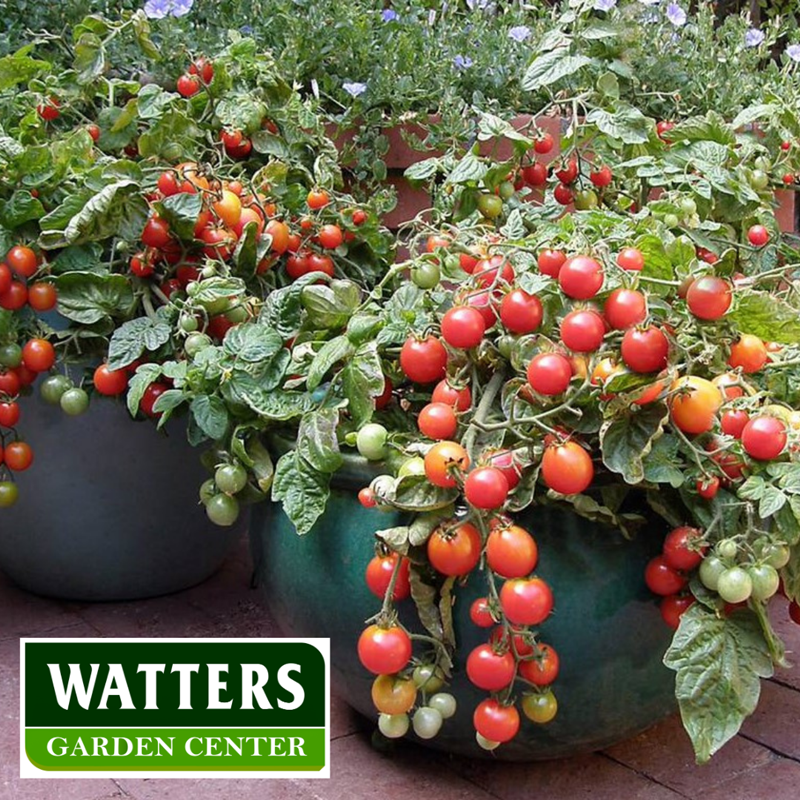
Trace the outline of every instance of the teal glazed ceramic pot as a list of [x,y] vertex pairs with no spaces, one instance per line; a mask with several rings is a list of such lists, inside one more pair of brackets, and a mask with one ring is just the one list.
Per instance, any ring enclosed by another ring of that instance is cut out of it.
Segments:
[[35,452],[32,468],[16,475],[21,494],[16,505],[0,513],[0,570],[27,591],[63,599],[97,601],[137,599],[178,591],[203,581],[220,567],[236,538],[244,534],[247,522],[244,514],[232,528],[219,528],[210,522],[198,500],[198,488],[209,475],[200,463],[199,452],[187,443],[185,426],[173,419],[166,427],[169,434],[157,431],[153,423],[132,421],[123,402],[96,398],[82,417],[67,417],[60,408],[46,405],[37,392],[21,402],[20,432]]
[[[515,740],[493,751],[492,757],[518,761],[556,758],[596,750],[637,734],[674,711],[674,674],[661,664],[672,633],[660,618],[657,601],[644,584],[643,573],[648,560],[660,551],[665,529],[654,523],[632,542],[618,532],[585,519],[568,510],[549,506],[531,509],[517,520],[535,536],[540,551],[537,573],[551,585],[555,596],[554,613],[540,626],[541,640],[554,646],[560,657],[561,671],[553,687],[559,702],[558,716],[547,725],[536,725],[522,716],[522,728]],[[379,610],[379,601],[366,588],[363,571],[374,552],[374,531],[403,523],[402,516],[363,508],[356,498],[357,489],[369,484],[371,474],[352,470],[339,474],[325,514],[308,534],[299,537],[279,505],[266,503],[254,509],[251,524],[252,545],[268,606],[286,635],[331,638],[332,686],[351,706],[372,719],[378,718],[369,696],[373,677],[359,663],[355,645],[367,619]],[[456,588],[454,618],[458,652],[450,690],[458,699],[457,715],[446,721],[439,736],[423,744],[453,753],[477,757],[488,756],[476,743],[472,717],[476,705],[488,695],[468,682],[465,671],[465,656],[488,638],[486,629],[478,629],[469,619],[470,603],[487,592],[482,574],[472,574],[466,584]],[[402,602],[402,622],[422,633],[411,599]]]

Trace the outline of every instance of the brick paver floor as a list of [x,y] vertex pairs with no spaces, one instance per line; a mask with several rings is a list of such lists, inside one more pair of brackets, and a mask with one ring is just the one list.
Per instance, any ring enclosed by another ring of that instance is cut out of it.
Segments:
[[[357,800],[366,799],[507,800],[542,798],[549,800],[677,800],[682,797],[706,800],[797,800],[800,796],[800,665],[763,684],[761,705],[740,734],[705,767],[697,767],[677,716],[628,741],[602,752],[561,761],[519,764],[449,758],[410,744],[400,743],[390,756],[375,751],[370,744],[371,723],[365,723],[334,697],[332,709],[332,776],[329,781],[193,780],[73,780],[21,781],[18,776],[19,636],[277,636],[277,629],[260,602],[259,593],[250,588],[250,567],[244,542],[218,573],[203,585],[168,597],[127,603],[83,604],[50,601],[22,592],[0,575],[0,800],[257,800]],[[800,628],[782,620],[777,624],[791,652],[800,650]],[[776,617],[787,618],[785,605],[776,603]]]

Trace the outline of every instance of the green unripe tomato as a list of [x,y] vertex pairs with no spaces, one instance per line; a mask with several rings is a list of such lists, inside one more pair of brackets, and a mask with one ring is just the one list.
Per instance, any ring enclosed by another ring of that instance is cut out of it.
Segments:
[[719,556],[724,559],[732,559],[736,557],[738,550],[738,546],[733,539],[724,539],[717,543],[716,547],[716,551]]
[[236,494],[242,490],[247,484],[247,472],[244,467],[238,464],[226,464],[217,468],[214,478],[216,485],[221,492],[230,495]]
[[357,449],[362,456],[372,461],[378,461],[386,458],[386,444],[388,432],[384,426],[377,423],[368,423],[361,428],[358,432],[356,442]]
[[212,345],[212,341],[209,336],[203,333],[193,333],[188,336],[184,344],[184,349],[187,355],[191,358],[197,355],[202,350]]
[[216,484],[214,478],[209,478],[200,485],[199,494],[200,501],[205,505],[218,493]]
[[199,325],[197,319],[193,316],[189,315],[181,316],[180,323],[181,330],[187,333],[191,333],[197,331]]
[[428,706],[424,706],[417,709],[413,717],[412,723],[414,732],[419,738],[427,740],[435,737],[440,732],[443,722],[443,717],[439,711]]
[[699,577],[705,587],[716,592],[720,575],[726,570],[725,564],[717,555],[709,555],[701,562],[699,570]]
[[596,209],[599,204],[598,195],[594,190],[586,188],[575,193],[574,202],[575,208],[579,211]]
[[78,416],[84,413],[87,409],[89,405],[89,397],[86,391],[81,388],[70,388],[62,394],[59,401],[62,409],[68,416]]
[[247,309],[244,305],[240,304],[229,309],[225,314],[227,320],[235,324],[242,323],[249,319],[249,313]]
[[751,595],[753,588],[752,581],[747,571],[740,567],[735,566],[725,570],[720,576],[718,580],[717,591],[722,599],[728,603],[738,603],[747,600]]
[[11,368],[18,367],[22,361],[22,350],[20,346],[14,343],[10,343],[0,347],[0,366]]
[[18,501],[19,491],[16,483],[9,481],[2,481],[0,484],[0,508],[8,508],[12,506]]
[[416,476],[420,476],[425,474],[424,458],[416,456],[405,460],[398,470],[398,477]]
[[788,546],[772,544],[766,549],[764,554],[765,562],[774,568],[779,569],[785,566],[790,561],[791,552]]
[[685,218],[692,217],[697,211],[697,207],[695,202],[692,198],[684,197],[679,202],[679,206],[684,217]]
[[764,156],[760,156],[755,159],[754,164],[755,169],[763,172],[768,173],[771,168],[771,164],[768,158]]
[[754,169],[749,178],[749,182],[752,188],[757,191],[765,189],[769,183],[769,176],[764,170],[758,169]]
[[678,226],[679,222],[677,215],[669,213],[664,216],[663,220],[665,225],[669,228],[673,228]]
[[500,746],[500,742],[491,741],[476,731],[476,740],[478,745],[483,749],[487,751],[492,751],[496,749]]
[[215,276],[217,271],[213,265],[207,265],[200,270],[200,275],[203,279],[207,279]]
[[522,704],[522,710],[526,717],[537,724],[545,724],[551,721],[557,714],[558,706],[556,698],[552,691],[547,691],[543,693],[535,693],[527,694],[523,697]]
[[199,282],[197,281],[191,281],[185,286],[185,291],[188,297],[193,297],[197,295],[200,289]]
[[422,690],[429,694],[438,692],[444,685],[444,674],[438,666],[427,664],[416,666],[413,672],[412,678],[417,688]]
[[441,715],[443,719],[448,719],[455,715],[457,708],[456,698],[451,693],[437,693],[430,697],[428,702],[428,706],[438,711]]
[[513,196],[515,192],[515,188],[513,183],[509,181],[502,181],[498,188],[499,195],[502,200],[508,200]]
[[767,600],[774,595],[778,591],[780,579],[777,570],[768,564],[759,564],[749,568],[747,571],[752,582],[752,596],[757,600]]
[[58,405],[63,394],[72,388],[73,384],[71,380],[64,375],[51,375],[44,380],[40,386],[40,395],[45,402],[52,405]]
[[503,200],[499,196],[492,194],[481,194],[478,199],[477,206],[480,213],[485,217],[489,219],[495,219],[501,215],[503,210]]
[[206,505],[207,516],[214,524],[225,527],[233,525],[236,521],[239,515],[239,503],[234,497],[224,494],[218,494],[209,499]]
[[411,272],[411,278],[414,284],[422,289],[430,289],[438,285],[441,275],[441,271],[439,265],[428,261],[413,265]]
[[507,360],[511,358],[516,341],[514,337],[510,335],[502,335],[497,341],[497,348],[501,355]]
[[381,733],[388,738],[393,739],[402,737],[408,732],[410,725],[408,714],[388,714],[382,713],[379,715],[378,726]]

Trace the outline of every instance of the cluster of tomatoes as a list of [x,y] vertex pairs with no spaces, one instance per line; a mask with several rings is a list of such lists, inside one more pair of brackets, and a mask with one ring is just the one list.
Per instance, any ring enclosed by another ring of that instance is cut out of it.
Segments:
[[45,280],[36,279],[43,266],[35,250],[26,245],[20,244],[12,247],[6,255],[4,261],[0,262],[0,308],[12,311],[19,311],[27,306],[35,311],[44,312],[54,309],[57,302],[57,293],[53,284]]

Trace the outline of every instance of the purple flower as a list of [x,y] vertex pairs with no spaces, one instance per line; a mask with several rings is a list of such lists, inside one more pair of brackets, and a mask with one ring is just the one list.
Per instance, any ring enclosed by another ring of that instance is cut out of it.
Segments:
[[752,28],[745,33],[745,45],[748,47],[757,47],[765,40],[765,34],[760,29]]
[[351,97],[356,98],[365,92],[368,88],[366,84],[357,82],[343,82],[342,87]]
[[399,15],[392,9],[384,9],[381,15],[384,22],[398,21]]
[[466,69],[472,66],[473,62],[471,58],[467,56],[466,57],[459,54],[453,58],[453,62],[454,66],[458,69]]
[[167,16],[172,6],[172,0],[147,0],[144,6],[145,15],[150,19],[161,19]]
[[529,27],[524,25],[512,27],[508,31],[508,37],[516,42],[521,43],[529,37],[531,32]]
[[676,27],[682,27],[687,22],[687,16],[685,11],[675,2],[671,2],[667,7],[666,12],[667,19]]
[[181,17],[189,13],[192,8],[194,0],[147,0],[144,6],[145,15],[151,19],[162,19],[169,15],[176,17]]
[[786,54],[791,60],[796,62],[800,62],[800,44],[791,44],[786,49]]
[[598,11],[608,12],[616,6],[618,0],[595,0],[593,8]]

